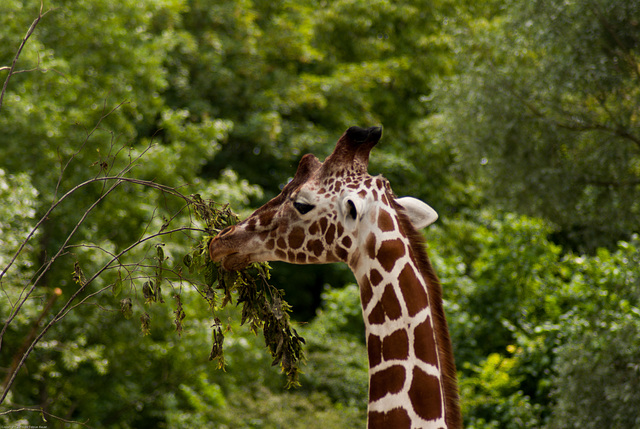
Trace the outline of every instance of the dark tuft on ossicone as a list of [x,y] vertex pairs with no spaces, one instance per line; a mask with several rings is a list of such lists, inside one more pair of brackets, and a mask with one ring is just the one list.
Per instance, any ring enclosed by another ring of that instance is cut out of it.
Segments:
[[351,140],[355,142],[377,141],[381,138],[382,132],[382,127],[377,127],[363,128],[356,126],[351,126],[346,132],[347,137]]

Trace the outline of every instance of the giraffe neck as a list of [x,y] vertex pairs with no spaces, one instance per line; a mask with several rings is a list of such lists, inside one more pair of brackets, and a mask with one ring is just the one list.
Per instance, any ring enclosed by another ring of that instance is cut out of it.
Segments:
[[439,283],[430,265],[418,233],[399,215],[394,222],[399,229],[391,232],[379,231],[367,237],[364,249],[365,259],[361,256],[352,268],[359,284],[366,331],[369,362],[369,393],[368,428],[453,428],[459,425],[455,416],[460,415],[455,396],[456,387],[451,381],[455,373],[441,300]]

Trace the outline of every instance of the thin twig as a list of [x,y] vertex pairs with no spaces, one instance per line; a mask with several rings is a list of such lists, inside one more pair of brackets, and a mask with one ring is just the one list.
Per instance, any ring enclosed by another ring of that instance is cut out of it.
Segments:
[[3,67],[4,70],[9,69],[9,72],[6,78],[1,92],[0,93],[0,110],[2,107],[3,99],[10,80],[15,73],[14,71],[22,51],[27,42],[36,29],[36,27],[40,21],[49,11],[49,10],[43,13],[44,0],[41,0],[39,13],[37,18],[33,21],[21,43],[10,67]]
[[[579,132],[590,131],[602,131],[628,140],[634,143],[640,148],[640,137],[632,134],[625,127],[621,125],[614,127],[605,124],[589,122],[583,119],[561,120],[554,118],[540,109],[524,95],[520,93],[509,79],[504,79],[503,83],[506,88],[508,93],[519,101],[535,116],[553,125],[567,130]],[[569,117],[576,116],[564,111],[560,110],[561,113]],[[559,110],[556,106],[554,110]]]
[[92,130],[88,132],[83,142],[79,148],[68,159],[65,165],[61,169],[60,173],[58,177],[58,182],[55,189],[54,194],[54,199],[57,195],[58,191],[61,184],[64,173],[70,164],[77,155],[82,151],[92,135],[97,131],[100,125],[106,118],[117,110],[122,106],[129,102],[121,102],[107,113],[101,116],[96,123]]
[[41,408],[33,408],[25,407],[17,409],[12,409],[2,412],[0,412],[0,416],[7,415],[12,413],[25,412],[25,411],[30,412],[37,412],[45,415],[50,418],[69,424],[78,424],[85,427],[91,427],[87,425],[88,421],[82,422],[70,420],[65,419],[52,414],[48,412]]

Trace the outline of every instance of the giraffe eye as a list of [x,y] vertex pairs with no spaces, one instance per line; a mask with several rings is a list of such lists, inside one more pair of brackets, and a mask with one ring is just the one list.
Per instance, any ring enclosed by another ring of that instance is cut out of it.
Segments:
[[303,215],[311,211],[315,207],[314,205],[296,202],[294,202],[293,205],[296,210],[301,214]]

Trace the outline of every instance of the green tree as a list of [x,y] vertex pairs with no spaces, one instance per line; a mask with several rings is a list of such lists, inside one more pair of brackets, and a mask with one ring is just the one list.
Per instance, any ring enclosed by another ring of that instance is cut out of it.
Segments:
[[477,173],[483,189],[489,192],[489,198],[512,210],[534,216],[541,216],[559,225],[555,240],[580,251],[593,251],[599,246],[615,247],[616,240],[625,239],[640,226],[640,173],[637,166],[640,156],[640,138],[638,114],[640,40],[637,17],[640,13],[638,3],[625,1],[582,0],[566,2],[530,1],[495,2],[499,6],[479,15],[466,14],[450,30],[458,47],[458,73],[442,87],[438,104],[444,117],[441,123],[450,139],[458,145],[467,165]]
[[601,248],[593,258],[575,258],[572,262],[575,268],[571,286],[576,291],[575,304],[563,317],[558,334],[557,358],[554,367],[553,391],[554,407],[549,427],[595,428],[600,427],[623,428],[637,427],[640,423],[637,412],[640,405],[636,393],[639,389],[640,327],[640,243],[636,234],[631,242],[620,242],[613,253]]

